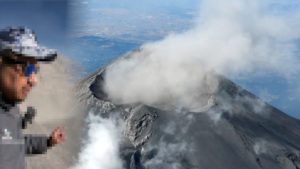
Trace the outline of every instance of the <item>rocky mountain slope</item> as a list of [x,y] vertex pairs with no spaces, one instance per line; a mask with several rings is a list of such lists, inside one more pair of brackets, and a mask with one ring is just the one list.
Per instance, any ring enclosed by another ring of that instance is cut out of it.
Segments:
[[[116,114],[125,120],[124,139],[120,147],[120,155],[124,163],[124,168],[129,169],[169,169],[173,168],[180,169],[288,169],[300,169],[300,121],[289,116],[261,100],[224,77],[217,75],[208,75],[217,78],[219,84],[217,90],[213,93],[208,93],[201,101],[203,104],[202,109],[189,110],[166,108],[164,106],[150,105],[146,105],[138,103],[132,104],[114,104],[102,88],[106,78],[105,73],[107,67],[103,67],[81,80],[77,85],[77,96],[82,104],[86,106],[86,113],[92,108],[96,114],[106,118],[110,118],[112,114]],[[136,50],[110,63],[113,64],[125,58],[129,58],[134,54],[141,52],[140,50]]]

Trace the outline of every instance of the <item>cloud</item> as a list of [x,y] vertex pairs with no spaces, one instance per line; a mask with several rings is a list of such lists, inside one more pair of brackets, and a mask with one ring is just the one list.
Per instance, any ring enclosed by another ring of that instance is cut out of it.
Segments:
[[154,147],[150,147],[152,148],[146,146],[146,149],[142,151],[149,151],[154,149],[157,150],[157,153],[154,158],[150,159],[150,160],[145,162],[145,167],[148,168],[163,168],[176,169],[181,168],[183,167],[181,163],[178,159],[183,156],[184,153],[188,151],[188,144],[186,143],[168,143],[163,141],[159,141]]
[[[142,6],[136,5],[140,2],[129,2],[127,3],[122,1],[115,5],[116,2],[112,2],[112,4],[103,2],[91,2],[83,8],[80,6],[74,6],[72,12],[72,16],[79,16],[73,22],[73,27],[75,28],[75,32],[81,36],[86,35],[96,35],[108,38],[129,39],[143,41],[155,38],[160,38],[167,35],[167,32],[173,31],[177,32],[187,28],[191,23],[192,15],[186,15],[186,12],[191,10],[190,9],[180,8],[176,9],[176,13],[173,13],[174,7],[165,8],[157,7],[153,7],[153,4]],[[110,31],[102,31],[106,28]]]
[[267,153],[274,154],[278,154],[278,153],[282,148],[275,143],[269,141],[261,138],[254,140],[253,148],[253,152],[254,151],[256,155],[267,154]]
[[150,105],[155,105],[160,104],[184,107],[191,110],[198,110],[207,105],[208,99],[215,91],[218,87],[218,79],[207,72],[215,72],[227,76],[233,77],[243,75],[245,76],[255,74],[263,75],[274,74],[288,79],[297,76],[300,71],[298,55],[295,52],[297,48],[295,41],[300,35],[295,32],[296,28],[294,24],[289,22],[295,15],[280,15],[274,14],[266,9],[259,1],[250,1],[232,0],[230,3],[218,0],[203,1],[199,15],[196,21],[195,27],[181,34],[172,34],[160,41],[143,45],[140,52],[136,53],[130,58],[123,59],[109,67],[106,72],[105,90],[114,103],[134,103],[138,102]]
[[100,8],[96,10],[98,11],[96,12],[99,12],[99,14],[104,15],[127,15],[129,12],[130,11],[124,8]]
[[[131,57],[122,58],[115,62],[106,69],[104,86],[106,92],[113,103],[121,104],[140,103],[165,109],[180,110],[179,112],[194,111],[199,112],[204,111],[214,103],[212,97],[220,85],[217,74],[233,77],[257,74],[261,76],[270,74],[274,74],[289,79],[297,76],[300,72],[298,56],[295,52],[297,48],[295,41],[300,35],[296,30],[297,26],[290,22],[298,16],[290,14],[279,15],[268,10],[269,4],[263,4],[258,0],[249,1],[237,0],[225,1],[219,0],[202,1],[199,16],[195,21],[195,26],[189,30],[179,34],[171,34],[159,42],[144,44],[138,52],[132,53]],[[167,165],[172,168],[180,168],[180,164],[176,162],[177,157],[182,155],[182,152],[189,152],[192,146],[179,139],[169,145],[163,138],[153,147],[146,144],[141,153],[146,153],[156,149],[158,154],[152,159],[146,162],[146,166],[155,168],[156,166]],[[117,153],[118,143],[113,125],[107,128],[105,124],[115,124],[109,121],[105,122],[100,121],[94,124],[101,126],[91,133],[110,133],[106,136],[92,138],[97,145],[101,145],[101,139],[108,137],[108,141],[113,145],[107,146],[112,151],[108,153],[117,165],[121,164]],[[224,98],[224,104],[222,108],[232,110],[232,108],[242,108],[237,105],[232,105],[232,101],[239,101],[247,103],[254,112],[261,112],[264,103],[251,97],[238,96],[234,98],[229,96]],[[94,142],[90,142],[85,148],[92,151],[82,153],[84,163],[98,154],[91,150],[100,149],[93,146]],[[266,152],[264,140],[254,145],[253,150],[258,154]],[[211,109],[210,115],[214,121],[219,121],[222,112],[215,112]],[[164,129],[166,135],[175,131],[172,124]],[[106,165],[106,160],[101,164],[97,162],[101,159],[95,158],[96,165]],[[112,127],[111,131],[105,130]],[[171,163],[165,165],[166,161]],[[232,99],[227,102],[227,98]]]
[[299,100],[300,98],[300,87],[299,86],[291,89],[289,89],[289,94],[288,99],[291,101]]
[[[195,118],[191,113],[190,115],[186,116],[179,116],[180,120],[178,119],[169,122],[164,124],[161,124],[160,129],[163,134],[158,138],[154,139],[154,143],[151,143],[151,140],[149,141],[150,143],[146,144],[142,147],[141,154],[145,157],[149,154],[154,154],[152,158],[148,159],[146,158],[144,164],[145,168],[165,168],[176,169],[184,167],[180,159],[187,154],[192,153],[195,149],[194,144],[186,140],[187,134],[191,124]],[[169,118],[174,118],[173,116]]]
[[79,155],[78,162],[70,169],[122,169],[123,165],[122,161],[119,156],[119,144],[121,140],[121,127],[117,121],[119,121],[113,118],[109,119],[105,119],[93,114],[93,111],[90,111],[88,117],[87,116],[88,132],[86,138],[82,141],[84,141],[84,145]]
[[268,91],[268,89],[264,89],[259,92],[259,97],[266,101],[267,102],[273,102],[271,101],[276,100],[280,97],[277,95],[273,94]]

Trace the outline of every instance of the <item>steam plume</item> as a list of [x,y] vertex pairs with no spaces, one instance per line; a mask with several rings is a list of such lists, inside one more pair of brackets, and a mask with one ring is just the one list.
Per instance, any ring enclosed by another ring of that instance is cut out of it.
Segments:
[[[293,20],[298,16],[291,13],[280,14],[281,11],[273,11],[269,9],[271,3],[268,1],[263,3],[257,0],[251,1],[234,0],[228,1],[216,0],[202,1],[199,17],[195,19],[195,24],[193,28],[181,34],[171,34],[161,41],[146,44],[142,46],[140,52],[134,53],[132,57],[119,60],[106,69],[105,86],[105,90],[111,100],[115,103],[127,104],[134,103],[141,103],[164,108],[186,109],[192,111],[201,111],[210,104],[210,96],[217,90],[219,83],[214,73],[220,74],[231,77],[254,75],[264,75],[273,73],[288,79],[292,78],[299,73],[299,60],[295,54],[296,48],[295,39],[299,38],[300,32],[295,32],[297,25]],[[163,142],[157,145],[159,152],[158,159],[151,160],[146,166],[154,166],[162,164],[164,159],[171,160],[173,168],[180,168],[180,164],[172,161],[177,158],[170,154],[166,157],[164,151],[178,147],[188,150],[191,147],[185,147],[189,143],[180,142],[174,145]],[[116,153],[112,153],[114,159],[117,164],[121,163]],[[95,152],[90,153],[84,150],[82,156],[94,155]],[[212,117],[217,121],[221,116],[218,111],[216,115]],[[97,131],[93,130],[95,134],[104,131],[101,126]],[[107,161],[106,157],[100,155],[99,161]],[[90,159],[82,158],[88,164],[93,157]],[[107,136],[115,137],[115,131]],[[93,147],[94,143],[90,143],[86,148]],[[100,154],[105,152],[100,148]],[[96,165],[98,159],[93,161]],[[101,122],[103,127],[106,123]],[[109,169],[112,166],[105,166]],[[118,143],[114,144],[118,148]],[[109,138],[108,142],[113,141]],[[106,169],[104,165],[102,169]]]
[[199,17],[195,21],[195,26],[188,31],[181,34],[171,34],[162,41],[146,44],[141,47],[141,52],[130,58],[123,59],[109,67],[106,73],[106,82],[105,89],[111,99],[117,103],[134,103],[139,102],[151,105],[164,104],[168,103],[172,106],[179,106],[192,110],[198,110],[207,104],[208,96],[216,90],[218,86],[218,80],[211,76],[206,72],[213,72],[232,77],[255,75],[265,75],[270,73],[274,73],[288,79],[299,73],[299,60],[295,54],[296,48],[295,39],[299,38],[299,32],[295,32],[296,28],[292,18],[297,17],[290,14],[280,15],[266,8],[271,4],[263,4],[259,1],[245,1],[237,0],[227,1],[213,0],[211,1],[203,1],[201,7]]
[[71,169],[122,169],[122,162],[119,156],[119,145],[120,141],[121,129],[115,121],[111,119],[104,119],[99,116],[97,116],[90,112],[88,118],[87,116],[88,130],[87,139],[83,139],[86,143],[81,152],[79,156],[79,162]]

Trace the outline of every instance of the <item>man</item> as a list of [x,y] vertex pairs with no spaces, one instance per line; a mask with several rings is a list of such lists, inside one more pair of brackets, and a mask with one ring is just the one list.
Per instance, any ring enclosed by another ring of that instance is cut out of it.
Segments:
[[57,57],[57,53],[53,50],[47,49],[38,45],[35,34],[27,28],[18,27],[16,28],[11,28],[0,30],[0,169],[25,169],[25,154],[38,154],[45,153],[48,148],[61,143],[65,140],[65,136],[62,131],[62,127],[55,129],[52,133],[50,137],[46,136],[23,135],[21,130],[22,126],[22,119],[17,104],[24,100],[34,85],[38,83],[37,77],[38,69],[38,62],[51,62]]

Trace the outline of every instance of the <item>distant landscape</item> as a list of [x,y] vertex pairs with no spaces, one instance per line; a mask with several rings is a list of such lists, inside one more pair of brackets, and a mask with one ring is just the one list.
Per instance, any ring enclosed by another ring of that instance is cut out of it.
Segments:
[[77,38],[73,39],[72,55],[71,57],[82,63],[83,67],[81,68],[84,70],[82,75],[84,75],[94,71],[99,68],[107,64],[118,57],[138,47],[142,44],[137,42],[131,41],[120,40],[108,39],[96,36],[84,36]]

